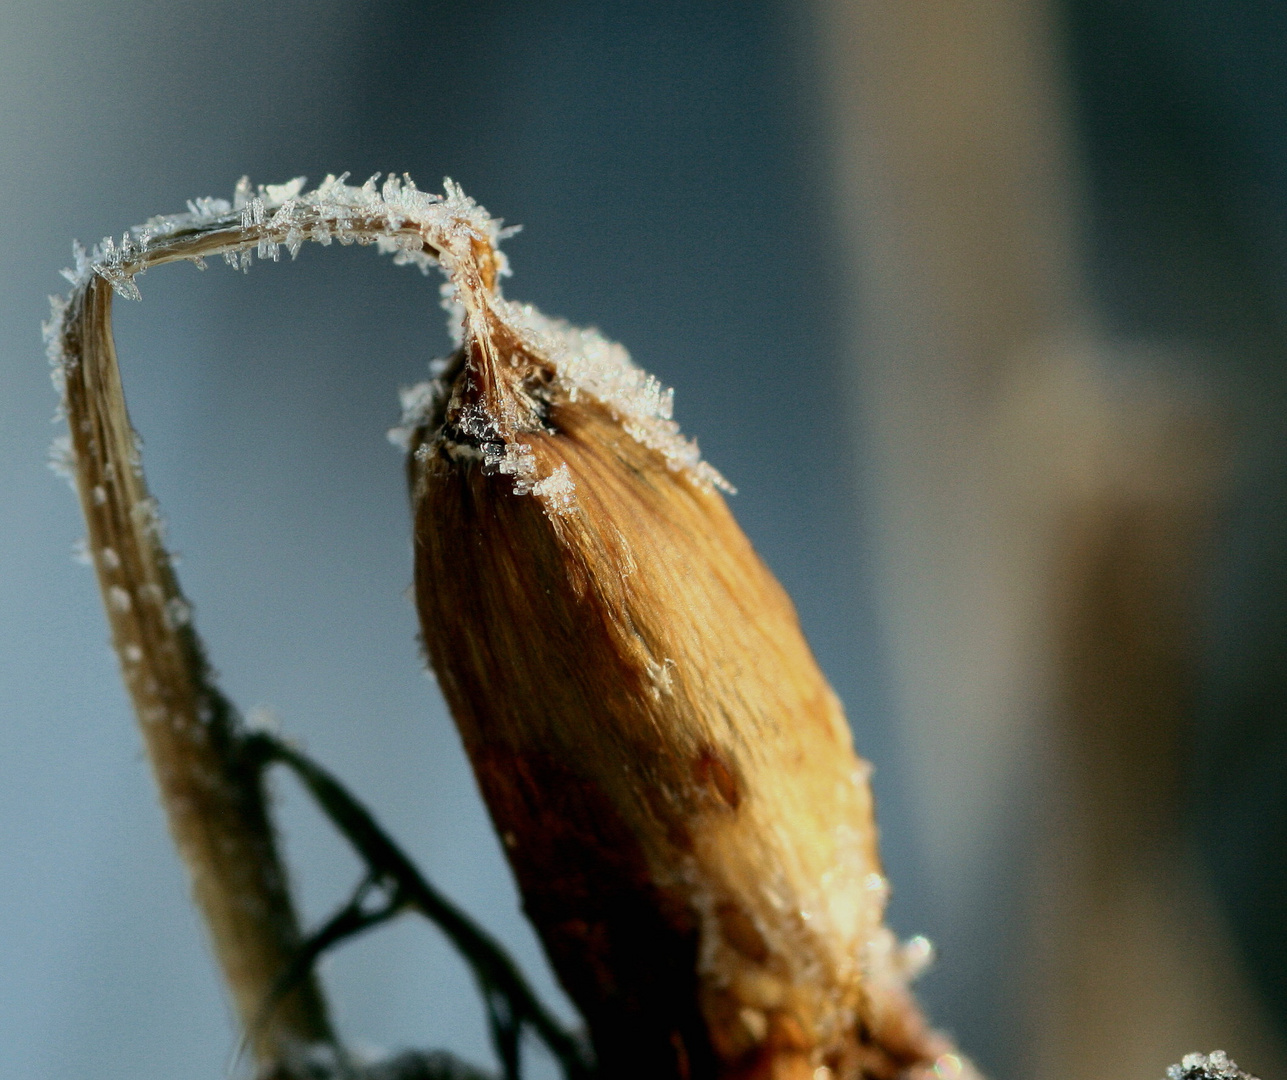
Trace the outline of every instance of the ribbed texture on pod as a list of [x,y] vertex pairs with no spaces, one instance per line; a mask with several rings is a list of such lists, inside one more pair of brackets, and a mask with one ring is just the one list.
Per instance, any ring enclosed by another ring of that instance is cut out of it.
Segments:
[[[741,531],[714,485],[720,481],[669,423],[668,405],[643,418],[607,384],[655,387],[619,350],[495,298],[477,277],[459,289],[466,317],[463,345],[433,383],[409,393],[409,468],[414,510],[416,599],[426,650],[450,706],[533,923],[563,984],[588,1021],[605,1078],[814,1077],[894,1076],[924,1066],[949,1047],[925,1028],[906,991],[898,951],[881,922],[886,890],[878,856],[867,766],[855,754],[845,716],[802,636],[792,604]],[[573,347],[579,339],[592,351],[614,348],[613,379],[574,379],[586,366]]]

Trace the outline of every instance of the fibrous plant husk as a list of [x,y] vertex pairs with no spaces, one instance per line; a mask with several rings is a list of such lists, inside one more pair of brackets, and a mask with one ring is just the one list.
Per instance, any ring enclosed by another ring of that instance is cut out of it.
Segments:
[[501,300],[482,258],[477,271],[454,276],[464,327],[460,349],[434,380],[407,395],[418,607],[425,646],[457,723],[532,918],[563,984],[584,1013],[607,1075],[649,1077],[860,1075],[889,1078],[947,1057],[943,1068],[961,1068],[946,1042],[926,1028],[906,991],[907,960],[882,924],[885,898],[866,764],[856,756],[842,708],[812,658],[790,601],[741,532],[717,488],[727,485],[677,432],[667,396],[614,345]]
[[202,200],[77,257],[70,300],[57,302],[47,334],[72,433],[64,454],[90,524],[89,547],[167,812],[244,1025],[266,1072],[318,1060],[310,1048],[334,1043],[319,990],[307,979],[282,997],[276,980],[301,947],[284,875],[236,717],[213,687],[159,532],[120,389],[110,325],[111,293],[138,298],[135,277],[152,265],[219,254],[237,268],[308,241],[374,243],[401,262],[446,271],[461,346],[429,382],[404,394],[404,425],[414,506],[416,593],[425,642],[535,925],[561,980],[587,1020],[604,1077],[890,1078],[930,1070],[947,1080],[969,1067],[924,1023],[905,986],[920,949],[903,950],[882,923],[887,886],[880,868],[866,764],[855,755],[844,715],[806,645],[790,602],[740,531],[717,488],[727,486],[673,424],[670,394],[632,364],[621,347],[503,299],[499,224],[452,186],[439,198],[395,178],[356,189],[331,176],[317,189],[239,185],[234,201]]

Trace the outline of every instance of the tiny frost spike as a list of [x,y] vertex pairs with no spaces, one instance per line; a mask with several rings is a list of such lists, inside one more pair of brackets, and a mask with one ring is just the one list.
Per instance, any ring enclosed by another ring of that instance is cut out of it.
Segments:
[[[303,241],[373,244],[400,263],[442,269],[459,350],[436,367],[434,380],[403,392],[403,427],[414,513],[416,598],[425,642],[535,925],[561,981],[586,1017],[605,1078],[837,1078],[919,1076],[950,1080],[971,1070],[945,1039],[926,1027],[905,986],[923,946],[902,950],[882,923],[887,887],[879,865],[867,767],[856,755],[841,708],[806,646],[790,601],[739,530],[717,489],[732,490],[672,421],[672,394],[633,364],[621,346],[502,298],[501,226],[449,181],[441,198],[395,177],[357,187],[333,176],[308,193],[301,179],[255,190],[243,179],[232,200],[204,199],[76,255],[70,300],[55,299],[46,339],[72,430],[61,456],[77,480],[114,638],[172,821],[245,1021],[258,999],[236,993],[237,940],[211,887],[188,789],[200,769],[166,744],[212,724],[198,640],[163,549],[117,386],[121,427],[109,461],[91,408],[104,372],[118,383],[110,330],[110,292],[137,300],[136,277],[153,265],[220,254],[233,268],[299,251]],[[198,676],[186,702],[156,702],[157,666],[179,655]],[[280,1040],[324,1041],[329,1034],[320,1003]],[[257,902],[290,913],[273,851],[265,875]],[[129,543],[111,542],[118,519],[137,523]],[[120,559],[131,576],[151,586],[130,594],[120,579]],[[278,953],[294,939],[293,914],[278,929]]]

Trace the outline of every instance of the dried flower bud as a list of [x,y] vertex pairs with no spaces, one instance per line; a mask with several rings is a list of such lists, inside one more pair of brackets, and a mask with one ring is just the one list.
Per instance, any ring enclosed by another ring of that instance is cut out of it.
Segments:
[[401,264],[445,270],[461,322],[460,348],[431,382],[406,392],[404,428],[415,509],[416,591],[424,638],[536,927],[565,986],[588,1020],[604,1077],[841,1080],[933,1073],[936,1080],[959,1080],[971,1070],[943,1038],[927,1030],[905,987],[930,950],[922,938],[900,948],[882,924],[886,887],[879,865],[866,765],[856,757],[840,706],[811,657],[790,602],[742,534],[715,488],[728,486],[677,431],[669,392],[633,365],[620,347],[500,298],[499,224],[449,182],[438,197],[397,176],[355,187],[331,175],[318,187],[238,184],[232,200],[196,199],[183,214],[157,218],[75,256],[69,299],[55,298],[46,339],[72,436],[57,458],[75,474],[109,618],[171,823],[261,1070],[281,1071],[319,1043],[336,1048],[317,984],[305,982],[265,1021],[261,1009],[299,949],[298,930],[258,786],[230,708],[214,688],[166,551],[124,406],[111,331],[111,294],[138,299],[135,277],[150,267],[220,254],[236,269],[311,241],[372,244]]
[[882,923],[885,898],[866,764],[855,755],[844,714],[804,640],[791,602],[741,532],[717,489],[725,484],[671,420],[670,394],[632,364],[621,347],[500,298],[488,250],[450,268],[463,320],[461,347],[430,382],[403,396],[414,514],[416,595],[424,641],[534,922],[558,974],[589,1023],[605,1077],[818,1077],[893,1076],[943,1060],[963,1068],[944,1040],[926,1029],[907,992],[905,958]]

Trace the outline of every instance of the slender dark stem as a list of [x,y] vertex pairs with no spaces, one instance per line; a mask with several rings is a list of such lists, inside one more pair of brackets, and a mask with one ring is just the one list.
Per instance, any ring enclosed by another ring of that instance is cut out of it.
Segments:
[[494,990],[484,993],[490,1034],[503,1070],[504,1080],[520,1080],[521,1020],[514,1015],[509,999]]
[[385,898],[381,905],[373,909],[366,907],[366,900],[379,884],[369,873],[358,885],[350,899],[329,919],[301,942],[289,965],[281,974],[264,1002],[259,1018],[249,1028],[246,1038],[253,1039],[258,1027],[269,1018],[279,1002],[310,975],[318,959],[331,948],[393,918],[407,910],[407,905],[396,894]]
[[[293,772],[366,863],[369,881],[392,888],[391,909],[414,908],[440,928],[469,964],[486,1003],[491,1034],[507,1080],[518,1080],[520,1028],[526,1023],[560,1063],[567,1080],[589,1080],[596,1072],[587,1046],[560,1024],[539,1000],[513,962],[493,938],[431,885],[358,800],[349,794],[333,776],[298,751],[265,733],[257,732],[244,737],[243,750],[249,760],[263,765],[279,762]],[[315,954],[362,929],[348,912],[362,899],[362,888],[331,923],[349,918],[355,929],[327,940]]]

